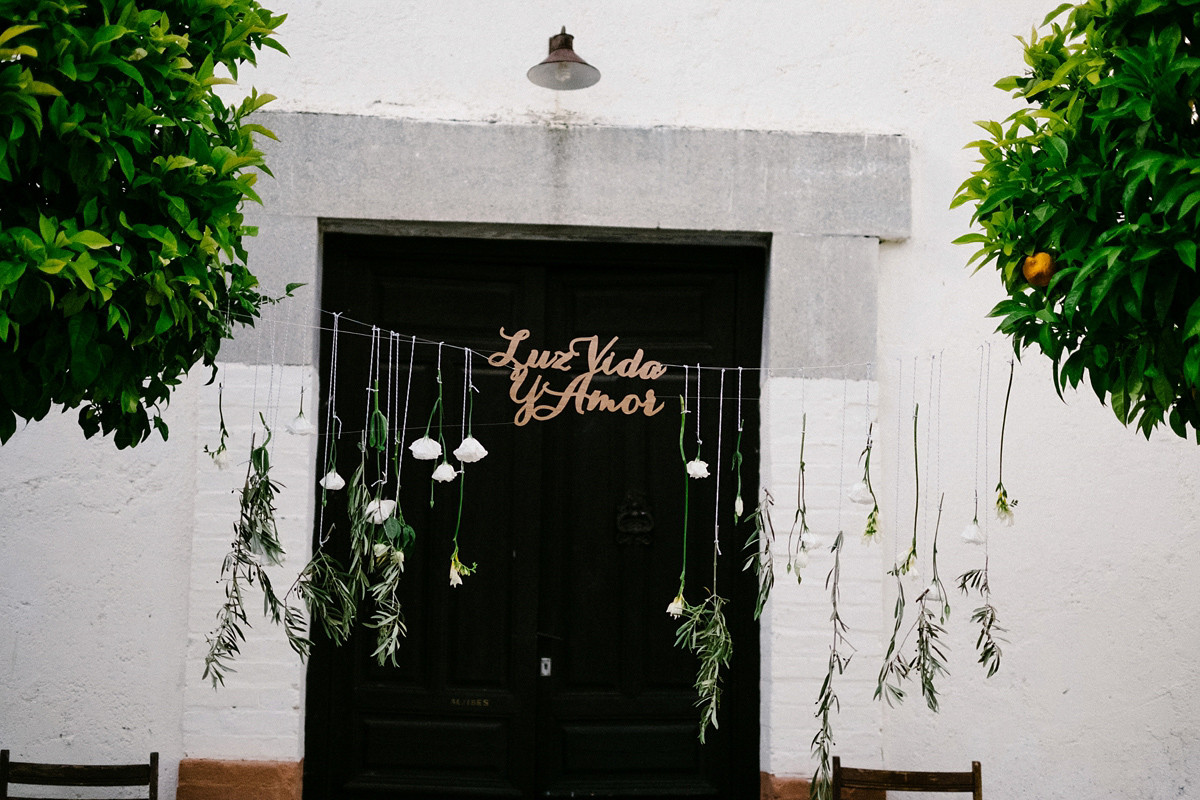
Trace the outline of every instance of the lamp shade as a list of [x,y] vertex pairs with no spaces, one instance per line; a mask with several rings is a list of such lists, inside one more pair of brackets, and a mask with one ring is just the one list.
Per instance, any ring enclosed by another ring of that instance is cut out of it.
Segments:
[[577,55],[573,49],[573,35],[567,34],[564,26],[561,33],[549,38],[549,55],[541,62],[533,67],[527,72],[527,76],[532,83],[545,88],[556,90],[572,90],[586,88],[595,84],[600,80],[600,72]]

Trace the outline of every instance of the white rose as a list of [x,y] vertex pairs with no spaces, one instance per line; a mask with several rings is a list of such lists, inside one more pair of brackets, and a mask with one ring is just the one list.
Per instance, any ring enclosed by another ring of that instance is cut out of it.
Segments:
[[366,519],[370,524],[377,525],[382,525],[387,519],[391,517],[396,506],[396,502],[391,500],[374,500],[367,503],[364,510]]
[[387,544],[377,543],[373,545],[372,551],[376,560],[382,560],[386,558],[390,549]]
[[872,505],[874,501],[869,488],[865,481],[860,481],[850,488],[848,495],[848,499],[855,503],[867,505]]
[[404,569],[405,556],[402,550],[397,549],[392,551],[391,556],[392,561],[403,573]]
[[668,605],[666,613],[673,618],[679,618],[684,611],[684,600],[682,594],[680,594]]
[[488,452],[478,440],[471,436],[467,436],[462,442],[453,452],[454,456],[461,462],[466,463],[473,463],[479,461],[489,454]]
[[687,473],[690,478],[696,479],[709,477],[708,464],[704,461],[697,458],[686,464]]
[[435,460],[442,454],[442,449],[439,442],[426,436],[414,441],[409,447],[414,457],[418,460]]
[[300,413],[294,420],[286,425],[286,429],[289,434],[305,436],[314,434],[316,431],[315,427],[307,420],[303,413]]
[[342,490],[345,486],[345,481],[335,470],[331,470],[319,481],[319,485],[328,490],[333,491]]
[[968,524],[961,534],[961,538],[965,542],[976,545],[983,544],[985,540],[984,534],[977,521],[973,521],[972,523]]
[[223,471],[230,466],[231,460],[228,450],[221,448],[211,456],[214,464],[218,469]]
[[997,506],[996,515],[1001,524],[1011,527],[1014,523],[1014,515],[1010,508]]
[[809,562],[809,553],[805,548],[798,551],[794,560],[795,565],[798,569],[802,569],[808,566]]
[[450,482],[456,477],[457,473],[451,465],[447,462],[442,462],[434,471],[432,475],[433,479],[440,482]]

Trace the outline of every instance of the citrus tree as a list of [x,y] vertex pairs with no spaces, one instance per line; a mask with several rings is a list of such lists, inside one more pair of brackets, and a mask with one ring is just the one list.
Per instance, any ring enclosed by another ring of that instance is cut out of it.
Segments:
[[252,62],[262,46],[283,50],[272,36],[282,20],[252,0],[0,0],[0,443],[14,435],[18,420],[40,420],[55,406],[79,409],[79,422],[87,436],[112,432],[118,449],[136,445],[157,428],[165,439],[168,432],[161,415],[173,388],[197,361],[211,366],[234,323],[252,323],[266,301],[246,263],[242,202],[256,200],[254,168],[267,172],[253,135],[271,133],[245,119],[273,97],[254,92],[236,105],[223,102],[213,87],[236,80],[239,63]]
[[1023,41],[1027,71],[995,84],[1028,104],[1002,122],[980,122],[988,137],[969,145],[979,149],[981,167],[960,186],[952,205],[974,204],[973,222],[981,229],[955,241],[980,245],[971,262],[996,266],[1008,295],[992,311],[1018,352],[1034,347],[1053,360],[1055,388],[1076,387],[1085,379],[1123,424],[1135,423],[1146,436],[1163,420],[1181,437],[1193,430],[1200,439],[1200,278],[1197,274],[1197,232],[1200,221],[1200,40],[1200,0],[1092,0],[1058,7],[1043,22],[1050,30]]

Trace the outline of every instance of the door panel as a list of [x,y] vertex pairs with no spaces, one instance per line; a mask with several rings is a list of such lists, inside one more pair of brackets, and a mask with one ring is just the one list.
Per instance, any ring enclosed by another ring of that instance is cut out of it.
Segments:
[[[646,357],[668,363],[758,365],[764,251],[761,248],[423,239],[330,234],[325,238],[324,308],[347,317],[428,340],[417,345],[406,444],[422,433],[436,396],[437,341],[474,347],[474,433],[489,448],[488,458],[466,467],[460,544],[465,563],[478,562],[480,570],[453,591],[447,578],[460,481],[434,486],[430,508],[430,463],[405,459],[401,474],[400,505],[419,534],[407,564],[402,598],[409,633],[399,652],[399,666],[378,667],[372,631],[361,627],[344,648],[317,641],[309,676],[305,797],[559,796],[746,797],[757,791],[758,631],[749,614],[753,607],[753,578],[740,572],[745,531],[722,524],[721,595],[733,598],[728,612],[736,649],[721,708],[721,729],[702,748],[696,739],[695,658],[673,645],[678,624],[663,612],[676,591],[682,551],[683,475],[678,448],[682,371],[674,369],[654,381],[597,375],[590,386],[615,400],[653,388],[663,409],[654,416],[598,411],[576,415],[573,406],[549,421],[512,425],[509,370],[487,366],[484,358],[505,346],[499,328],[532,331],[522,348],[565,349],[573,337],[597,335],[602,346],[618,335],[614,362],[642,348]],[[339,339],[338,415],[343,418],[339,471],[348,476],[358,462],[355,432],[362,428],[370,329],[345,322]],[[688,599],[703,600],[711,583],[715,480],[692,481]],[[463,353],[441,348],[447,450],[462,436]],[[757,380],[746,380],[745,497],[754,497]],[[702,420],[705,458],[716,464],[716,373],[705,372]],[[722,463],[728,467],[735,432],[735,372],[727,374]],[[397,385],[402,399],[410,340],[402,340]],[[344,498],[333,498],[325,519],[345,519]],[[580,370],[544,372],[558,389]],[[722,483],[722,508],[731,509],[734,488],[730,475]],[[328,332],[322,343],[322,376],[329,360]],[[688,451],[694,452],[694,417],[689,418]],[[550,676],[539,677],[541,658],[550,659]],[[328,548],[346,548],[336,530]]]

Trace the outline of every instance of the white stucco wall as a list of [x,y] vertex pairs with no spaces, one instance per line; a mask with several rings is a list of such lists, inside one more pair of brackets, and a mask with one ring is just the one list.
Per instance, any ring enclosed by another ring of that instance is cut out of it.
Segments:
[[[897,446],[908,442],[902,421],[910,419],[912,359],[917,356],[918,399],[926,397],[930,354],[944,354],[940,461],[950,539],[970,513],[979,350],[994,324],[984,316],[1000,294],[995,278],[963,269],[969,251],[948,244],[968,226],[968,210],[947,211],[950,197],[971,166],[972,120],[1006,116],[1012,103],[991,83],[1023,68],[1018,42],[1054,2],[703,2],[664,0],[658,3],[442,2],[279,0],[272,10],[291,14],[281,33],[291,58],[269,52],[242,79],[280,97],[271,109],[535,125],[736,128],[904,134],[912,143],[912,236],[879,247],[877,362],[880,500],[894,502]],[[1020,501],[1016,527],[992,531],[993,588],[1009,641],[1001,674],[987,681],[973,662],[969,602],[957,601],[950,626],[952,658],[939,716],[913,698],[898,710],[869,704],[871,667],[890,622],[890,595],[876,591],[875,609],[848,603],[857,669],[842,682],[839,753],[901,769],[964,768],[972,758],[982,761],[989,796],[1163,798],[1195,795],[1200,781],[1199,613],[1188,600],[1197,575],[1197,446],[1160,434],[1150,443],[1123,429],[1090,396],[1055,398],[1045,364],[1035,358],[1017,368],[1006,450],[1006,485]],[[171,404],[172,439],[118,454],[108,442],[83,440],[69,415],[22,430],[0,455],[0,743],[20,757],[50,760],[119,760],[154,748],[163,752],[167,789],[180,755],[292,758],[301,753],[302,670],[278,668],[289,656],[281,639],[252,643],[235,684],[217,697],[200,682],[196,653],[220,595],[214,586],[218,543],[205,537],[228,523],[212,505],[220,491],[197,449],[212,440],[212,393],[190,381]],[[797,590],[782,581],[764,630],[765,724],[763,768],[780,774],[807,774],[811,705],[824,663],[827,620],[813,579]],[[765,474],[785,519],[793,473],[797,388],[781,376],[768,384]],[[546,38],[564,23],[604,79],[586,92],[552,93],[527,83],[523,73],[544,55]],[[895,544],[864,551],[852,537],[847,548],[847,589],[879,580]],[[1003,343],[992,348],[990,427],[996,436],[1005,376]],[[950,541],[942,553],[947,577],[977,564],[979,553]],[[838,408],[840,381],[809,392]],[[298,505],[294,524],[307,531],[307,505]],[[911,474],[903,461],[900,488],[911,493]],[[826,488],[820,511],[827,523],[832,499]],[[248,702],[257,716],[232,714]]]

